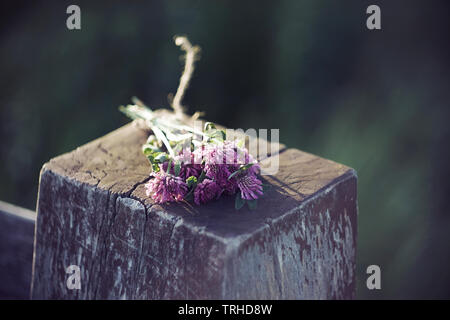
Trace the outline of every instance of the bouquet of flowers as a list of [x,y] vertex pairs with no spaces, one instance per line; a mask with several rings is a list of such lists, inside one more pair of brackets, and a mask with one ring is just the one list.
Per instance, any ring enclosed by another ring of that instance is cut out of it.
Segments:
[[[203,130],[199,130],[192,126],[187,125],[180,119],[186,116],[183,112],[180,102],[192,74],[197,47],[193,47],[185,37],[176,37],[175,41],[186,53],[186,65],[176,94],[172,101],[172,106],[175,111],[176,117],[170,120],[160,116],[137,99],[133,99],[134,104],[118,107],[121,111],[131,118],[145,124],[152,132],[141,149],[149,161],[152,169],[151,178],[145,186],[147,195],[157,203],[184,201],[192,201],[198,205],[204,204],[225,195],[236,195],[235,202],[235,208],[240,209],[247,203],[250,209],[256,208],[257,199],[263,194],[265,188],[258,176],[260,169],[258,162],[251,156],[246,148],[244,140],[228,140],[224,130],[217,129],[213,123],[209,122],[205,123]],[[193,117],[199,117],[197,112]]]

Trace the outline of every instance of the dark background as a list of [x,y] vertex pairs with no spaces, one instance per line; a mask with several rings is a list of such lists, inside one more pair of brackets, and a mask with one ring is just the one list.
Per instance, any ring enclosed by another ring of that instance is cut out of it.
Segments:
[[[35,208],[40,167],[49,159],[105,134],[129,121],[116,109],[118,105],[130,103],[130,97],[136,95],[153,108],[168,106],[167,94],[176,91],[181,70],[180,52],[171,39],[176,34],[187,34],[192,42],[202,47],[201,58],[184,101],[190,112],[205,110],[207,119],[234,128],[279,128],[282,143],[349,165],[357,170],[359,178],[358,298],[450,298],[450,292],[449,127],[448,122],[450,113],[449,58],[450,3],[446,1],[381,1],[284,0],[276,1],[18,1],[2,2],[0,27],[0,199],[32,209]],[[382,273],[382,290],[374,292],[365,288],[366,267],[371,264],[380,265]],[[70,32],[66,27],[66,7],[74,3],[81,7],[82,30]],[[369,31],[366,27],[366,7],[374,3],[381,7],[382,31]]]

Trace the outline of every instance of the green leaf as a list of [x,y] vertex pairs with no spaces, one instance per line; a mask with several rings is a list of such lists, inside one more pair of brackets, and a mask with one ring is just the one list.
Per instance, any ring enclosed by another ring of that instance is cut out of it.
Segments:
[[210,122],[206,122],[204,126],[204,132],[206,132],[212,129],[216,129],[215,125],[213,124],[215,123]]
[[154,160],[152,156],[148,156],[147,158],[151,165],[153,173],[154,172],[159,172],[160,170],[159,166]]
[[197,178],[194,176],[190,176],[186,181],[188,188],[197,184]]
[[223,143],[226,138],[226,134],[223,130],[211,129],[207,131],[205,131],[205,135],[208,137],[207,142],[219,143]]
[[181,164],[180,162],[176,162],[174,166],[174,172],[175,176],[179,176],[179,175],[181,168]]
[[202,171],[198,179],[198,183],[200,183],[204,180],[206,176],[206,172],[204,171]]
[[152,168],[153,172],[159,172],[160,170],[160,166],[159,168],[158,164],[154,163],[152,163]]
[[227,180],[229,180],[237,174],[248,169],[249,168],[254,165],[254,163],[250,163],[242,166],[237,170],[230,175]]
[[223,143],[223,142],[226,138],[226,132],[222,130],[218,130],[213,123],[209,122],[206,122],[204,128],[204,135],[208,138],[207,142],[219,143]]
[[190,201],[194,200],[193,197],[194,192],[197,186],[197,178],[194,176],[190,176],[186,181],[187,184],[190,189],[190,191],[188,192],[184,198],[185,200]]
[[235,209],[238,210],[242,208],[245,204],[245,199],[242,199],[240,192],[239,191],[236,195],[235,202]]
[[170,172],[172,169],[172,158],[171,160],[170,158],[168,163],[166,172],[170,174]]
[[154,154],[149,154],[151,155],[147,155],[147,158],[151,165],[153,173],[154,172],[159,172],[160,170],[160,169],[158,165],[155,161],[154,158]]
[[257,200],[248,200],[246,201],[248,206],[250,210],[255,210],[257,207]]
[[225,141],[226,139],[226,132],[224,130],[220,130],[220,132],[222,135],[222,140]]
[[227,180],[229,180],[234,177],[234,176],[240,172],[240,169],[237,170],[231,174],[230,175]]
[[223,142],[226,138],[226,133],[222,130],[218,130],[213,134],[212,138],[217,140],[221,142]]
[[161,153],[160,153],[154,157],[155,162],[160,163],[162,163],[168,160],[169,158],[167,154],[168,153],[163,152]]
[[160,148],[151,144],[144,144],[142,147],[143,154],[147,156],[156,152],[161,152]]
[[242,166],[240,169],[243,171],[248,169],[254,165],[254,163],[249,163],[247,164]]

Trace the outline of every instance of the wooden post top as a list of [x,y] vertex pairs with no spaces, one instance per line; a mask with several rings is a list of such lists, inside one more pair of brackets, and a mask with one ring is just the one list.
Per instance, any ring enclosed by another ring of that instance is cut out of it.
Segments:
[[[44,165],[41,174],[50,171],[63,177],[77,182],[90,185],[103,190],[139,201],[146,206],[148,212],[164,216],[172,220],[180,220],[185,225],[223,241],[242,236],[249,236],[263,227],[286,216],[300,208],[307,201],[331,190],[334,185],[349,179],[355,180],[350,186],[355,192],[348,192],[349,198],[341,201],[356,201],[356,172],[349,167],[294,149],[286,149],[283,145],[279,145],[279,154],[270,155],[279,158],[279,172],[272,176],[262,176],[264,182],[272,186],[258,202],[258,209],[250,211],[246,206],[237,212],[234,208],[234,196],[222,196],[219,200],[200,206],[188,203],[175,203],[158,205],[145,195],[144,184],[149,180],[150,166],[141,149],[147,138],[148,132],[139,128],[131,123],[120,128],[75,150],[52,159]],[[261,160],[262,168],[270,159]]]
[[[279,168],[275,174],[261,176],[271,187],[258,201],[258,207],[252,211],[245,206],[238,211],[234,209],[235,196],[226,196],[201,206],[184,202],[159,205],[145,195],[145,184],[150,178],[150,165],[141,151],[149,132],[133,124],[129,124],[70,152],[50,160],[41,171],[33,266],[32,297],[58,299],[241,299],[346,299],[354,297],[356,280],[355,269],[357,223],[357,180],[355,171],[343,165],[294,149],[288,149],[281,144],[272,144],[271,154],[259,160],[264,170],[278,160]],[[67,278],[66,267],[74,264],[79,266],[83,282],[81,290],[68,290],[65,285]]]

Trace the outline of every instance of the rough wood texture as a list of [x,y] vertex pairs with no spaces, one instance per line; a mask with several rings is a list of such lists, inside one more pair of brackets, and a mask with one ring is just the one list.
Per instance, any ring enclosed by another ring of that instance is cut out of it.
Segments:
[[31,278],[33,248],[35,217],[35,213],[29,210],[22,208],[0,201],[0,299],[29,299]]
[[[353,169],[297,150],[280,148],[280,169],[277,175],[264,177],[274,187],[259,201],[257,210],[234,211],[234,197],[226,197],[201,207],[184,204],[157,205],[145,196],[144,185],[148,178],[149,165],[141,153],[141,146],[148,134],[132,125],[127,125],[72,152],[53,159],[43,167],[40,182],[33,276],[32,298],[71,299],[232,299],[236,298],[253,299],[353,298],[355,289],[356,205],[356,175]],[[73,263],[81,267],[81,290],[67,290],[65,268]],[[269,158],[261,162],[266,166]]]

